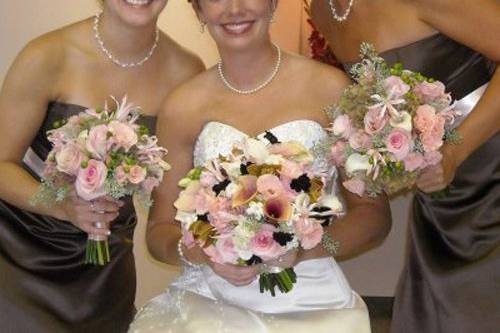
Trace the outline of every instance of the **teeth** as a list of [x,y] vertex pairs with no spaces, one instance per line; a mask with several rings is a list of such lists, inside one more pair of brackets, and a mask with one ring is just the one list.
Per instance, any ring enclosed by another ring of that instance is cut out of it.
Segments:
[[249,27],[251,23],[247,23],[249,22],[245,23],[236,23],[228,24],[224,25],[224,27],[232,32],[238,33],[243,31]]
[[131,5],[140,6],[146,5],[150,3],[152,1],[150,0],[125,0],[126,3]]

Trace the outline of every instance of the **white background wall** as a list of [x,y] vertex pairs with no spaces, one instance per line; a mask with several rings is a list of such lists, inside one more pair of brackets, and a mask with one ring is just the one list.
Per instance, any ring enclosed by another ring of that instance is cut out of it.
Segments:
[[[13,0],[1,0],[0,5],[0,83],[15,56],[28,41],[39,35],[64,25],[93,15],[97,11],[96,0],[31,0],[27,1]],[[399,198],[391,203],[393,210],[393,229],[383,246],[360,257],[341,264],[354,288],[363,295],[392,295],[402,265],[409,198]],[[201,56],[207,66],[214,64],[218,59],[217,50],[207,34],[201,34],[194,14],[186,0],[170,0],[160,19],[160,27],[180,43]],[[136,302],[139,307],[148,299],[162,291],[178,273],[178,269],[154,262],[147,253],[144,242],[144,231],[145,219],[143,215],[136,230],[135,241],[135,251],[138,275],[138,289]],[[302,0],[281,0],[279,10],[272,28],[273,39],[286,50],[298,52],[305,41],[301,27],[303,21]]]

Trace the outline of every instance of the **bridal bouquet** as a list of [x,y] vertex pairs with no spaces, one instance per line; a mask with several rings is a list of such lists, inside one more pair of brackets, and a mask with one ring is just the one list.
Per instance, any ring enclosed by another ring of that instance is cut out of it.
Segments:
[[[174,205],[177,209],[176,220],[182,223],[183,241],[189,248],[197,243],[214,262],[242,265],[258,264],[272,260],[277,260],[289,251],[299,248],[312,249],[320,243],[323,233],[323,228],[332,218],[342,213],[342,206],[336,196],[327,193],[327,174],[315,161],[312,154],[298,142],[290,142],[280,143],[272,133],[266,132],[265,136],[258,139],[249,138],[235,145],[229,155],[210,160],[201,167],[194,168],[178,183],[183,189]],[[293,268],[283,269],[262,264],[263,269],[259,280],[261,293],[268,290],[273,297],[277,286],[282,293],[289,292],[297,280]]]
[[[102,109],[89,109],[59,122],[58,127],[48,132],[48,140],[54,145],[45,162],[45,168],[41,186],[33,201],[37,203],[51,204],[62,201],[70,191],[75,191],[80,198],[90,201],[106,196],[110,196],[117,199],[133,194],[146,205],[151,205],[150,195],[153,189],[161,182],[164,172],[170,168],[164,160],[167,150],[158,146],[156,137],[148,135],[148,129],[135,123],[140,116],[139,109],[128,103],[125,96],[120,104],[115,98],[116,109],[111,110],[106,106]],[[87,245],[85,264],[104,265],[110,261],[109,245],[106,237],[89,235]]]
[[347,190],[360,196],[366,193],[374,197],[382,192],[393,194],[403,189],[412,187],[419,173],[423,168],[439,163],[442,157],[439,151],[444,142],[459,143],[461,138],[452,126],[457,114],[453,109],[451,96],[445,92],[445,87],[442,83],[405,69],[400,63],[390,68],[385,61],[376,54],[373,46],[363,43],[361,47],[361,55],[362,61],[354,66],[351,71],[357,83],[348,87],[337,104],[326,110],[332,122],[330,130],[332,140],[331,156],[335,164],[344,169],[347,179],[343,184]]

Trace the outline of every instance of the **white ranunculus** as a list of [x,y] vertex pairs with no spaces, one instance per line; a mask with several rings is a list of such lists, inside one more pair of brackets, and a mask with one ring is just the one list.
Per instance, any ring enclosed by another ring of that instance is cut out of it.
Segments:
[[197,214],[193,213],[189,213],[178,210],[175,217],[175,220],[180,222],[186,229],[189,229],[192,223],[196,222],[198,219],[198,218]]
[[263,163],[269,155],[269,153],[267,148],[265,144],[261,141],[252,138],[248,138],[244,144],[245,154],[248,156],[252,159],[257,163]]
[[221,167],[224,169],[231,179],[235,179],[241,176],[241,171],[240,166],[241,168],[241,163],[239,162],[223,162],[225,163],[221,163]]
[[250,202],[249,206],[246,211],[246,214],[252,216],[257,220],[261,220],[263,218],[264,214],[264,207],[263,203],[259,202],[255,202],[254,201]]
[[411,116],[408,112],[404,111],[402,112],[401,113],[401,117],[398,122],[394,119],[390,119],[390,124],[391,126],[396,128],[400,128],[409,132],[411,132],[412,128],[412,120]]
[[364,170],[371,170],[372,166],[369,162],[369,157],[366,155],[356,153],[349,156],[345,164],[345,168],[347,172],[347,173],[351,174],[355,172],[355,171]]

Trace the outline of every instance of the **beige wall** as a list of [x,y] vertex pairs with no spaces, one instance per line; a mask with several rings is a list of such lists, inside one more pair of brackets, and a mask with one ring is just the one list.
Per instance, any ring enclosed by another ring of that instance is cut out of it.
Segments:
[[[14,57],[29,40],[45,32],[92,15],[97,9],[95,0],[31,0],[27,1],[13,0],[1,0],[0,5],[0,83]],[[402,263],[404,237],[408,199],[400,199],[392,203],[395,223],[390,236],[382,247],[356,259],[342,264],[353,286],[361,293],[371,295],[392,295]],[[207,34],[201,34],[194,14],[185,0],[171,0],[160,19],[160,26],[183,45],[201,56],[207,66],[214,64],[218,59],[217,50]],[[148,299],[157,294],[178,274],[178,270],[152,261],[146,251],[144,241],[144,216],[140,222],[135,235],[135,252],[138,274],[138,290],[136,303],[139,307]],[[272,28],[273,39],[285,49],[296,52],[303,48],[305,42],[304,33],[300,26],[304,19],[302,8],[302,0],[281,0],[279,10]]]

